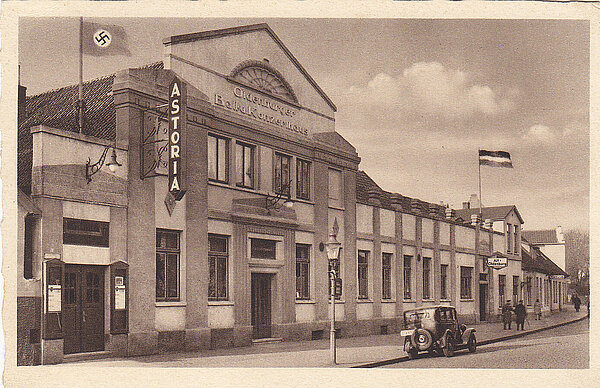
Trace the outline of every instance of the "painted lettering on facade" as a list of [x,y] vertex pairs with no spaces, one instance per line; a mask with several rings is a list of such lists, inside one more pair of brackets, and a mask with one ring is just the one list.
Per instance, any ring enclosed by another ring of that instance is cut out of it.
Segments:
[[240,87],[233,87],[233,98],[229,99],[218,93],[215,94],[215,104],[219,106],[254,119],[260,121],[275,125],[279,127],[308,137],[308,129],[292,121],[297,112],[289,107],[254,92],[250,92],[245,90]]
[[169,103],[168,107],[169,129],[169,163],[168,178],[169,192],[173,195],[176,200],[181,200],[185,193],[185,141],[185,94],[185,86],[176,76],[171,83],[169,89]]

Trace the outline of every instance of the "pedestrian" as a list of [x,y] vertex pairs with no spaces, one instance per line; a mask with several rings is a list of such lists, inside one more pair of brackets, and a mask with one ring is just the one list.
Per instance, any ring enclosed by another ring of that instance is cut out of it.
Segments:
[[579,312],[581,304],[581,299],[577,296],[579,295],[575,294],[572,299],[572,302],[575,308],[576,312]]
[[522,300],[519,300],[519,302],[515,307],[514,312],[515,310],[516,320],[516,330],[518,331],[520,326],[522,331],[524,330],[524,323],[526,316],[526,309],[524,305]]
[[540,321],[542,313],[541,312],[541,304],[538,298],[535,302],[534,305],[534,309],[535,319]]
[[508,300],[507,300],[505,304],[502,307],[502,316],[504,328],[505,331],[508,328],[509,331],[511,329],[512,315],[513,309],[510,303],[512,301]]

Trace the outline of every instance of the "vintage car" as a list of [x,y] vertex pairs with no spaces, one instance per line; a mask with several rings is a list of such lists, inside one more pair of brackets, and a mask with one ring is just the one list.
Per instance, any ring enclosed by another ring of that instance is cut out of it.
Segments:
[[455,307],[444,305],[437,305],[408,310],[404,312],[404,330],[401,331],[401,336],[405,338],[404,343],[404,350],[407,352],[410,359],[416,358],[419,352],[427,351],[432,355],[443,354],[447,357],[453,356],[455,350],[460,349],[467,348],[471,353],[476,351],[477,343],[474,328],[468,328],[463,324],[459,324]]

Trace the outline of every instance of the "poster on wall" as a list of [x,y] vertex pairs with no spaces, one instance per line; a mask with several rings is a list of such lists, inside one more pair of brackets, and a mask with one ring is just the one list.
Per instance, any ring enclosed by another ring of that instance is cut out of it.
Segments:
[[62,298],[61,285],[48,285],[47,302],[47,312],[61,312],[61,302]]

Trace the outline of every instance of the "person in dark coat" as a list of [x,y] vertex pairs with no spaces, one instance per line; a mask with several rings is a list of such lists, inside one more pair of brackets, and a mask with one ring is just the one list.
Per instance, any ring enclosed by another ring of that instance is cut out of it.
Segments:
[[516,330],[519,330],[519,327],[521,327],[521,330],[524,330],[524,323],[526,316],[526,309],[524,305],[522,300],[520,300],[518,304],[515,306],[516,324]]
[[512,315],[513,309],[510,303],[510,300],[507,300],[505,304],[502,307],[502,316],[504,328],[504,330],[506,330],[508,326],[509,331],[511,329]]
[[572,299],[573,304],[575,308],[576,312],[579,312],[581,304],[581,299],[577,296],[579,295],[575,294]]

